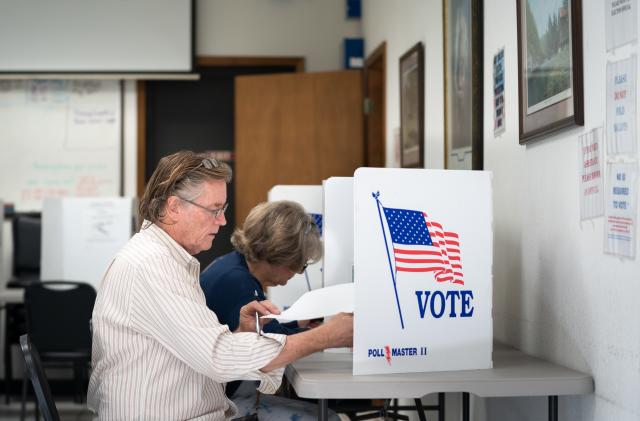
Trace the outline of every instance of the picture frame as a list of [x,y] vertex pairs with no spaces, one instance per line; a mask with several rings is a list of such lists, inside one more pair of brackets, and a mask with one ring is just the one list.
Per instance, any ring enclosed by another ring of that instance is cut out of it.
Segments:
[[[584,125],[582,38],[582,19],[581,0],[555,0],[551,1],[529,0],[517,0],[518,75],[519,93],[519,143],[524,144],[546,136],[567,127]],[[534,18],[547,15],[548,19]]]
[[483,170],[483,21],[483,0],[443,0],[444,78],[445,154],[445,169]]
[[422,42],[418,42],[400,57],[399,62],[400,94],[400,154],[401,168],[424,168],[424,47]]

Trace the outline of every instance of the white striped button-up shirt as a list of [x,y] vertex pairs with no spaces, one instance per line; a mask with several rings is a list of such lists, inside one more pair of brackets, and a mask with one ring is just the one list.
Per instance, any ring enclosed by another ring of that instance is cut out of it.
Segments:
[[240,379],[261,381],[259,391],[267,393],[274,393],[282,380],[283,368],[267,373],[258,371],[279,354],[286,340],[284,335],[266,334],[260,337],[255,333],[231,333],[226,325],[221,325],[213,312],[207,308],[204,296],[199,284],[199,262],[157,225],[152,224],[135,235],[113,260],[102,281],[93,313],[93,370],[89,385],[88,404],[101,420],[176,420],[181,419],[220,420],[236,416],[237,408],[225,395],[223,383]]

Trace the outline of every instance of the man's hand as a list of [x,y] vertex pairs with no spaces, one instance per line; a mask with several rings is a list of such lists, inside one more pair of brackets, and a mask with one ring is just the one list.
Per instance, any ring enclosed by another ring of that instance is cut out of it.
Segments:
[[285,345],[280,354],[261,369],[261,371],[266,372],[282,367],[291,362],[315,352],[320,351],[326,348],[341,347],[350,347],[353,343],[353,314],[345,313],[339,313],[323,324],[316,328],[300,333],[287,336]]
[[325,348],[350,347],[353,345],[353,313],[340,313],[332,317],[317,329],[322,329],[326,337],[327,343]]
[[[235,332],[256,332],[256,312],[258,316],[272,314],[280,314],[280,310],[273,304],[266,300],[261,301],[253,301],[247,304],[240,309],[239,324]],[[260,325],[261,327],[273,319],[259,319]]]

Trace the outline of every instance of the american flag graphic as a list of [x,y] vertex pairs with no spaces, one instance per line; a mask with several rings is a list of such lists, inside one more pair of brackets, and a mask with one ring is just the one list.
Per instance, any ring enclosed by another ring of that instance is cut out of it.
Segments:
[[322,230],[323,226],[322,225],[323,221],[323,217],[322,214],[310,213],[310,215],[313,219],[319,231],[320,235],[322,235]]
[[412,210],[388,208],[383,208],[390,232],[393,245],[396,272],[433,272],[437,282],[450,282],[464,285],[460,251],[460,243],[458,234],[453,232],[445,231],[441,224],[430,219],[425,212]]

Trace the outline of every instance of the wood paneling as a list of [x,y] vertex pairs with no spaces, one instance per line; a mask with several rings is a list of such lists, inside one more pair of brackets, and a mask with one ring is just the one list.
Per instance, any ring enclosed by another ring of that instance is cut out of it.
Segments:
[[355,169],[363,165],[364,151],[362,101],[362,77],[360,71],[341,71],[343,72],[306,73],[260,76],[245,76],[236,78],[236,105],[235,122],[236,144],[236,221],[243,221],[251,208],[266,199],[268,190],[278,184],[321,184],[322,180],[332,176],[352,176]]
[[385,92],[386,70],[386,43],[383,43],[374,50],[366,60],[365,65],[365,95],[369,102],[369,111],[365,118],[365,165],[372,167],[385,167],[385,150],[386,146],[385,135],[385,115],[386,103]]
[[286,67],[290,66],[295,68],[297,72],[304,72],[305,68],[305,57],[242,57],[230,56],[226,57],[218,56],[203,56],[196,59],[196,66],[217,67],[256,67],[260,66],[269,67]]

